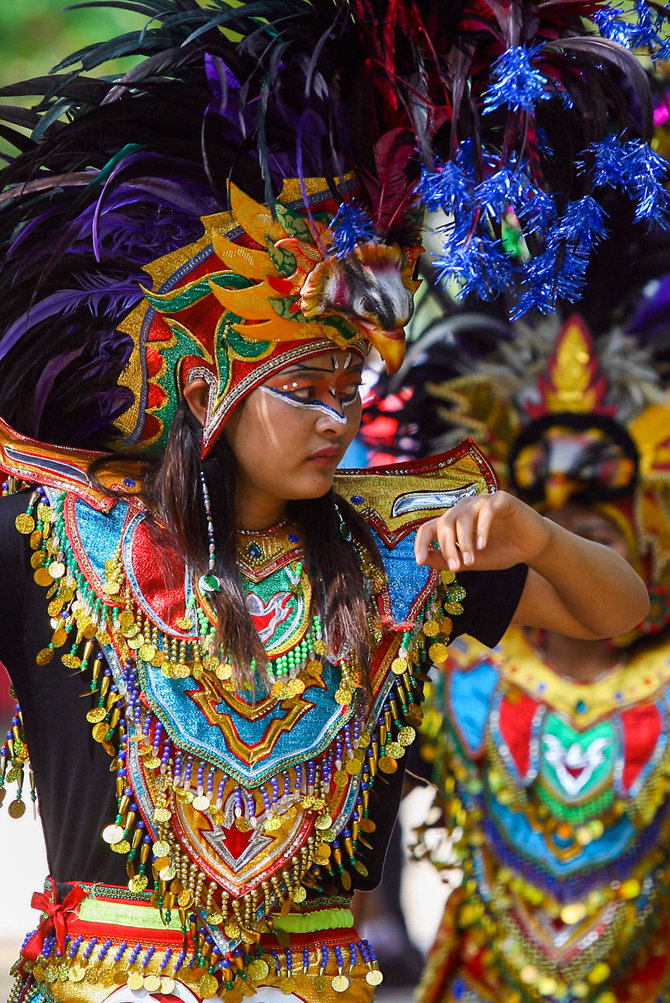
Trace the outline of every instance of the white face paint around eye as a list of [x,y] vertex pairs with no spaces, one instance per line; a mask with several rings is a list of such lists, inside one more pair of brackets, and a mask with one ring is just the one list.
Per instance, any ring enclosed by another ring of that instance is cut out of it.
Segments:
[[[347,417],[344,412],[346,408],[352,404],[354,400],[344,402],[342,405],[343,410],[340,411],[319,400],[313,401],[302,401],[293,396],[289,389],[261,386],[261,390],[270,395],[281,400],[285,403],[293,407],[307,409],[320,412],[330,417],[338,423],[343,425],[347,425]],[[333,397],[335,398],[335,393],[331,391]]]

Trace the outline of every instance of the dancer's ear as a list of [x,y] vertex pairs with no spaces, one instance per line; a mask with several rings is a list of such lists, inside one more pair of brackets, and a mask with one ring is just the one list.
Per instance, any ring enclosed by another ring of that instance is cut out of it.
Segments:
[[195,379],[187,384],[183,390],[184,397],[192,413],[200,424],[204,426],[207,412],[207,408],[210,388],[208,383],[203,379]]

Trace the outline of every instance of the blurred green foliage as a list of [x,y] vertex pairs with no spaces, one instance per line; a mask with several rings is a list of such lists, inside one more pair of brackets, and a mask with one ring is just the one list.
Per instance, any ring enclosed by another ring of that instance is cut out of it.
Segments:
[[[93,42],[141,27],[147,19],[131,11],[107,8],[66,10],[67,0],[0,0],[0,85],[42,74],[48,71],[65,56]],[[120,61],[116,69],[121,69],[123,65]]]

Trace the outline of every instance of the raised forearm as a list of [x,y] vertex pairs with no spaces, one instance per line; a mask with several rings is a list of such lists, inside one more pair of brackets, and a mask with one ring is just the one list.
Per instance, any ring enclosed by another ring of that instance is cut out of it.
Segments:
[[[546,584],[548,589],[535,579],[529,582],[530,601],[526,604],[522,602],[516,618],[528,625],[541,625],[551,629],[554,625],[547,622],[547,614],[553,605],[548,590],[549,588],[575,625],[570,633],[585,637],[608,637],[623,633],[635,626],[648,614],[649,600],[645,585],[626,560],[609,548],[578,537],[546,519],[548,533],[546,545],[528,561],[530,567]],[[556,623],[555,627],[566,633],[565,624]],[[560,609],[556,616],[560,620]]]

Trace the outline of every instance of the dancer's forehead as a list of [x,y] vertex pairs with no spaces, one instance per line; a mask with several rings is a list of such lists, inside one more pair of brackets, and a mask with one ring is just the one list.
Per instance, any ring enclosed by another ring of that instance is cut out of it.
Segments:
[[316,378],[333,375],[360,374],[364,360],[359,354],[350,351],[343,350],[331,352],[326,351],[321,354],[302,361],[295,362],[274,374],[270,379],[283,378],[293,376],[312,376]]

